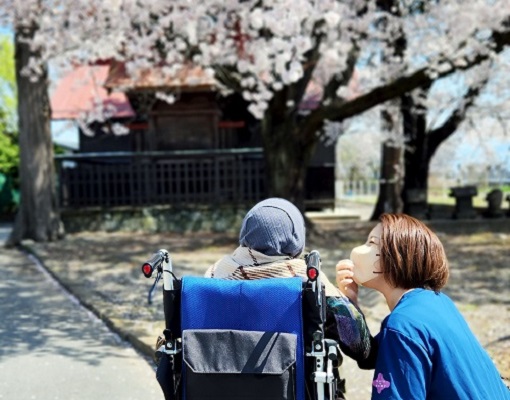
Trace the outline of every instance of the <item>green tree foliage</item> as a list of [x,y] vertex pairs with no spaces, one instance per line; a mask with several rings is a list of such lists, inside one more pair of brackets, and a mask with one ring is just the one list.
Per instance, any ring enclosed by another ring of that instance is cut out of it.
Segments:
[[17,97],[15,71],[13,42],[11,37],[7,35],[0,35],[0,134],[0,173],[9,176],[17,187],[18,181],[19,149],[18,144],[17,121]]
[[15,178],[17,175],[19,160],[19,148],[17,142],[17,136],[14,132],[10,132],[6,127],[3,114],[0,110],[0,173],[11,176],[11,177]]

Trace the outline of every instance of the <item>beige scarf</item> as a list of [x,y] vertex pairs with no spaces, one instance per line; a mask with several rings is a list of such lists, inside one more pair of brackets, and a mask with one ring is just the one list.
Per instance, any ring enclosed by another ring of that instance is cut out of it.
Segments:
[[[304,259],[300,258],[293,258],[286,256],[268,256],[247,247],[240,246],[230,255],[224,256],[207,270],[204,276],[214,278],[238,280],[249,280],[276,277],[293,277],[297,276],[306,280],[306,264]],[[323,272],[320,272],[320,278],[325,287],[325,292],[326,296],[342,297],[338,289],[330,282]]]

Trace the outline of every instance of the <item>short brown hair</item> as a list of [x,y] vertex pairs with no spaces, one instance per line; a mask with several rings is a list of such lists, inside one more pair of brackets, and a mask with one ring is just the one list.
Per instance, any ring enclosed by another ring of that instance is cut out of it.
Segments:
[[438,291],[447,283],[449,275],[448,261],[442,244],[436,234],[429,229],[425,224],[418,220],[405,214],[392,214],[384,213],[380,218],[382,229],[380,241],[380,255],[382,271],[385,278],[392,286],[408,289],[421,287]]

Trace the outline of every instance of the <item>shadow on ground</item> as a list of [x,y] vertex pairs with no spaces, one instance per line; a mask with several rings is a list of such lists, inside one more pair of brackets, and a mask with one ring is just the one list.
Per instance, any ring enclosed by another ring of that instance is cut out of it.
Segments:
[[[86,232],[67,236],[63,241],[45,244],[30,244],[30,248],[37,253],[49,270],[87,305],[119,327],[150,349],[156,337],[163,329],[163,309],[160,296],[156,295],[153,306],[147,306],[146,297],[152,281],[144,278],[139,270],[142,264],[155,250],[166,248],[171,254],[176,275],[202,275],[209,266],[223,255],[231,252],[237,245],[237,236],[203,232],[183,234],[157,233],[96,233]],[[450,264],[451,276],[445,292],[452,297],[479,339],[494,360],[503,376],[510,378],[510,241],[510,219],[493,221],[489,220],[457,221],[451,220],[433,221],[429,224],[443,242]],[[348,258],[352,248],[364,242],[374,223],[370,222],[330,221],[316,224],[315,230],[308,235],[307,249],[318,249],[321,254],[324,272],[334,280],[334,267],[339,259]],[[372,330],[377,333],[380,322],[387,315],[388,310],[383,298],[377,292],[361,289],[360,302]],[[352,364],[346,374],[351,385],[356,388],[348,397],[353,400],[365,398],[370,391],[371,373],[361,373]]]
[[[51,354],[55,354],[91,365],[99,365],[104,357],[123,357],[120,352],[112,351],[105,355],[104,344],[121,346],[120,339],[102,326],[101,321],[94,317],[78,311],[78,304],[67,300],[61,289],[54,282],[46,281],[40,282],[41,273],[31,261],[24,257],[20,259],[19,263],[4,263],[0,256],[0,265],[2,265],[2,278],[0,282],[0,301],[2,305],[2,323],[0,327],[0,342],[9,344],[0,348],[0,360],[24,355],[30,353],[36,358]],[[19,271],[15,276],[8,271],[15,268],[23,272],[23,279],[19,279]],[[78,338],[73,341],[68,338]]]

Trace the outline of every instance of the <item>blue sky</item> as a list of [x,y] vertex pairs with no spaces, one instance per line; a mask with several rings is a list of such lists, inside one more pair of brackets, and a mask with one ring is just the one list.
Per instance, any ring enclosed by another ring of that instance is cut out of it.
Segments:
[[0,26],[0,34],[1,34],[11,35],[11,37],[13,33],[11,29],[9,28],[4,27]]

